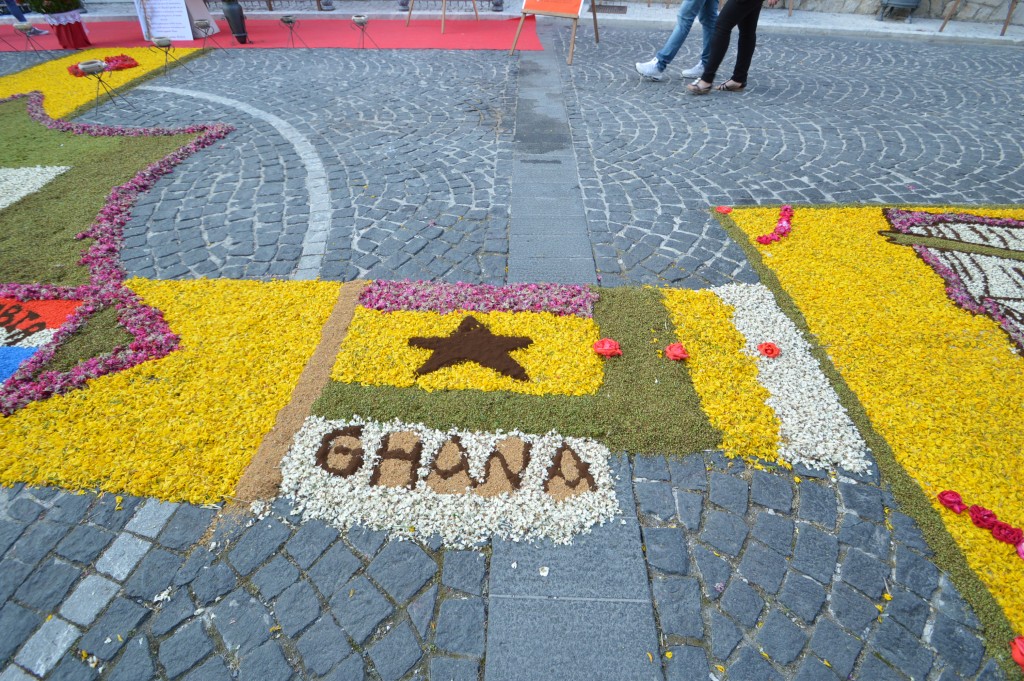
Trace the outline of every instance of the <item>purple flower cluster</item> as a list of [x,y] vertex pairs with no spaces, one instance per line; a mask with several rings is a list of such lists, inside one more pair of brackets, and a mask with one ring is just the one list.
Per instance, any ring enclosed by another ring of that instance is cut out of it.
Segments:
[[[1024,330],[1003,314],[997,302],[989,297],[977,298],[971,294],[957,272],[943,263],[938,255],[926,246],[916,245],[912,247],[923,261],[927,264],[944,280],[947,296],[960,307],[974,314],[984,314],[989,316],[1003,328],[1017,347],[1018,353],[1024,354]],[[886,209],[884,213],[894,230],[903,233],[911,233],[913,227],[955,222],[990,226],[1024,228],[1024,222],[1006,218],[990,218],[967,214],[947,214],[939,215],[930,213],[897,209]]]
[[592,317],[594,304],[600,296],[587,286],[554,284],[516,284],[504,286],[415,281],[374,281],[362,292],[359,303],[364,307],[384,312],[403,311],[431,311],[444,314],[459,310],[482,312],[501,311],[517,312],[534,311],[547,311],[561,316],[570,315]]
[[[52,339],[19,368],[0,388],[0,414],[9,415],[30,402],[83,387],[89,379],[129,368],[148,360],[162,358],[178,347],[179,339],[170,329],[160,311],[144,304],[138,296],[124,285],[125,275],[118,258],[123,239],[123,229],[140,194],[151,189],[157,180],[194,153],[225,137],[233,128],[227,125],[194,125],[178,129],[152,128],[148,129],[80,124],[53,119],[44,111],[40,92],[3,99],[0,103],[27,96],[29,116],[50,129],[94,136],[163,136],[185,134],[199,134],[197,138],[141,171],[127,182],[113,189],[93,225],[75,238],[95,240],[79,261],[90,269],[90,283],[75,288],[38,284],[0,284],[0,296],[22,300],[69,299],[84,301]],[[94,312],[112,305],[117,310],[119,322],[134,339],[126,346],[116,346],[111,353],[84,360],[67,372],[39,371],[51,360],[60,344],[79,329]]]

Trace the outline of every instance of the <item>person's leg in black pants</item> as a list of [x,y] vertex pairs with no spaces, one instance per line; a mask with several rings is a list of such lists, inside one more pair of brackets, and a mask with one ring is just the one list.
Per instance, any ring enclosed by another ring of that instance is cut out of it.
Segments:
[[737,25],[739,33],[736,62],[731,80],[736,83],[746,85],[748,73],[756,45],[756,32],[761,6],[761,1],[752,2],[753,8]]
[[752,2],[759,2],[759,0],[728,0],[724,7],[720,11],[710,48],[709,62],[704,65],[704,71],[700,80],[708,84],[713,83],[717,71],[729,47],[732,31],[744,17],[746,5]]

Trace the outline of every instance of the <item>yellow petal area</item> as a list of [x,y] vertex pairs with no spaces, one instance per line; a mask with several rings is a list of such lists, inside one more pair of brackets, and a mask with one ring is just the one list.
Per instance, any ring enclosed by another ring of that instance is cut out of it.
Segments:
[[703,408],[712,424],[723,433],[722,448],[728,457],[741,457],[753,464],[778,461],[780,423],[774,411],[765,403],[771,394],[757,381],[758,371],[755,359],[744,353],[745,338],[732,323],[734,309],[709,290],[666,290],[662,293],[678,339],[691,354],[687,363]]
[[[332,379],[343,382],[401,387],[416,386],[426,391],[468,389],[488,391],[506,391],[535,395],[551,394],[580,395],[596,393],[603,380],[602,359],[592,351],[592,346],[599,338],[598,328],[593,319],[570,316],[560,316],[547,312],[458,312],[447,314],[413,311],[382,312],[358,307],[332,371]],[[534,341],[529,347],[511,352],[510,356],[526,369],[529,381],[515,380],[471,361],[417,377],[414,372],[432,355],[432,351],[408,346],[410,337],[449,336],[470,313],[496,336],[527,336]]]
[[147,303],[163,311],[171,329],[181,337],[181,347],[164,358],[91,381],[87,388],[32,404],[0,421],[0,484],[24,483],[107,490],[196,503],[217,502],[232,494],[239,476],[274,423],[277,412],[288,402],[302,370],[319,341],[322,328],[339,294],[339,284],[318,282],[188,281],[152,281],[135,279],[128,283]]
[[[146,48],[131,48],[112,47],[86,50],[43,63],[12,75],[0,77],[0,99],[39,90],[44,94],[44,108],[52,118],[61,118],[85,104],[92,102],[96,95],[96,81],[90,77],[75,77],[67,71],[67,66],[90,60],[98,60],[110,56],[125,54],[134,58],[140,65],[133,68],[104,73],[104,83],[115,89],[165,66],[163,52]],[[179,59],[198,50],[198,48],[175,48],[175,54]]]
[[[900,465],[916,479],[937,509],[936,494],[948,488],[959,492],[966,502],[990,508],[1005,522],[1024,528],[1024,486],[1020,485],[1024,455],[1024,358],[1014,353],[1007,336],[994,320],[959,309],[946,295],[944,281],[908,247],[890,243],[877,232],[890,229],[880,208],[797,208],[791,235],[769,246],[756,245],[767,267],[773,270],[842,375],[865,408],[875,430],[886,439]],[[1024,630],[1024,564],[1012,548],[972,524],[968,518],[942,509],[939,513],[970,564],[1019,632]],[[778,216],[776,209],[737,209],[730,216],[751,239],[769,230]],[[1024,219],[1024,211],[929,207],[930,212],[965,212],[985,216]]]

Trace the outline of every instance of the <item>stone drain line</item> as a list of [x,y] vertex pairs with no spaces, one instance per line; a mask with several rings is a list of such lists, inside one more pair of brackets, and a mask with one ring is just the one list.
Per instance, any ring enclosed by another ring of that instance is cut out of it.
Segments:
[[[508,269],[508,282],[546,282],[596,284],[597,278],[592,246],[588,231],[580,183],[560,78],[561,70],[566,67],[554,49],[537,52],[520,52],[519,57],[518,97],[515,118]],[[556,42],[555,25],[538,26],[538,32],[549,46]]]
[[[274,127],[282,137],[292,144],[306,169],[306,188],[310,209],[308,226],[302,242],[300,259],[291,279],[315,279],[320,273],[326,251],[326,247],[331,221],[331,205],[325,165],[312,144],[301,132],[284,119],[237,100],[200,91],[152,85],[140,85],[139,89],[163,92],[178,96],[205,100],[241,111]],[[353,251],[358,252],[354,247],[357,235],[353,235]]]

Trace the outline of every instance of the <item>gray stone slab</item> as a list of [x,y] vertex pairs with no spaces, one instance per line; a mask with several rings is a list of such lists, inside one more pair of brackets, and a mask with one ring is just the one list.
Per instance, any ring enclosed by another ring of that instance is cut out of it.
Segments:
[[53,618],[45,622],[26,642],[14,658],[15,662],[38,676],[43,676],[52,669],[79,636],[79,631],[71,624],[59,618]]
[[323,678],[323,681],[364,681],[366,675],[364,663],[362,658],[358,653],[354,653],[343,660],[335,669],[335,670]]
[[202,508],[188,504],[181,504],[171,518],[157,538],[158,543],[175,550],[183,550],[195,544],[206,532],[215,514],[215,510]]
[[232,681],[232,675],[223,661],[217,657],[213,657],[205,662],[196,669],[184,677],[184,681]]
[[145,636],[140,636],[135,638],[126,645],[124,653],[118,661],[109,676],[109,681],[141,681],[153,678],[155,669],[149,647],[149,642]]
[[384,596],[364,576],[358,576],[347,583],[335,596],[331,601],[331,609],[338,622],[357,644],[363,644],[382,621],[395,610]]
[[792,507],[793,493],[792,485],[788,479],[779,473],[772,473],[764,471],[753,471],[751,486],[751,501],[762,506],[774,509],[783,513],[789,513]]
[[324,616],[299,637],[296,647],[301,655],[306,669],[319,676],[323,676],[342,660],[351,654],[352,649],[343,630],[335,624],[334,620],[329,616]]
[[701,604],[700,587],[697,580],[691,577],[667,577],[652,580],[652,590],[655,604],[658,614],[662,635],[699,639],[705,637],[704,625],[701,613]]
[[778,597],[780,602],[784,605],[793,613],[801,618],[808,625],[814,621],[826,599],[826,593],[824,588],[819,582],[797,572],[790,572],[786,577]]
[[10,660],[14,652],[27,640],[29,636],[43,620],[42,616],[24,608],[13,602],[7,602],[0,609],[0,632],[4,632],[0,639],[0,660]]
[[[220,635],[227,650],[243,657],[254,648],[264,643],[271,635],[270,631],[273,626],[273,621],[267,608],[243,588],[239,588],[227,596],[212,609],[214,616],[209,619]],[[318,612],[319,604],[315,604]],[[285,632],[291,635],[295,632]]]
[[253,584],[258,588],[263,599],[270,600],[274,598],[297,580],[299,573],[297,569],[282,556],[277,556],[267,565],[259,570],[252,579]]
[[385,589],[388,594],[400,604],[405,604],[436,574],[438,567],[434,560],[415,543],[407,541],[393,541],[381,551],[367,569],[366,574]]
[[300,632],[320,616],[320,603],[311,585],[303,579],[296,582],[279,595],[274,605],[274,611],[286,635],[292,637]]
[[683,532],[680,528],[666,527],[644,527],[642,533],[646,558],[648,563],[652,569],[668,574],[685,575],[689,573],[689,557]]
[[647,654],[658,656],[659,648],[650,604],[642,602],[492,597],[489,602],[485,681],[519,681],[523,679],[559,679],[563,681],[662,681],[660,666],[651,664]]
[[155,538],[162,530],[178,506],[177,503],[164,502],[154,499],[149,499],[137,510],[134,516],[125,527],[126,530],[150,539]]
[[921,641],[891,618],[883,617],[881,623],[870,640],[871,646],[896,668],[901,670],[909,676],[916,679],[925,679],[933,664],[934,658]]
[[81,626],[88,626],[107,605],[120,588],[117,584],[99,575],[89,575],[82,580],[68,598],[61,605],[60,614],[67,619]]
[[748,545],[744,553],[739,566],[739,572],[750,582],[759,586],[766,592],[770,594],[777,593],[787,572],[787,565],[784,557],[758,542],[751,541]]
[[729,615],[748,628],[754,627],[764,607],[764,601],[753,588],[735,576],[730,582],[723,595],[720,602],[722,609]]
[[89,525],[82,525],[74,528],[57,546],[56,553],[65,558],[81,563],[91,563],[115,538],[115,534],[101,527]]
[[147,541],[129,534],[120,534],[106,550],[96,564],[96,569],[117,581],[124,581],[153,544]]
[[219,562],[214,565],[202,568],[192,582],[192,590],[199,605],[207,605],[231,591],[237,582],[237,578],[233,570],[224,563]]
[[796,545],[791,565],[821,582],[825,585],[829,583],[835,570],[838,551],[838,542],[834,536],[824,532],[812,525],[804,523],[798,523]]
[[381,531],[377,531],[358,525],[349,529],[347,536],[349,543],[362,555],[367,558],[372,558],[385,542],[387,538],[387,533]]
[[669,521],[676,515],[675,499],[672,493],[672,489],[667,482],[645,482],[634,482],[634,493],[636,497],[639,511],[642,515],[657,521]]
[[289,536],[290,532],[287,526],[273,518],[266,518],[258,523],[248,530],[229,552],[228,559],[238,572],[244,576],[249,574],[278,550]]
[[746,513],[748,506],[748,485],[746,481],[732,475],[714,472],[710,477],[710,492],[709,497],[712,502],[725,509],[740,516]]
[[438,617],[434,642],[437,647],[449,653],[463,656],[482,657],[484,652],[485,612],[483,600],[476,598],[450,598],[441,603]]
[[508,283],[571,283],[596,284],[597,280],[593,257],[563,258],[556,257],[534,258],[515,258],[510,254],[508,269]]
[[484,580],[486,573],[486,556],[480,552],[472,551],[446,551],[443,559],[442,582],[447,587],[478,596],[482,593]]
[[321,594],[326,598],[331,598],[349,579],[363,565],[350,550],[340,543],[336,543],[318,560],[307,573]]
[[407,609],[410,618],[422,638],[427,640],[428,634],[428,628],[434,616],[434,611],[438,593],[438,586],[435,584],[410,604]]
[[786,616],[776,610],[771,612],[766,616],[757,636],[758,643],[772,661],[782,665],[788,665],[799,657],[807,641],[808,635],[803,631],[801,626],[795,623]]
[[798,515],[800,519],[811,521],[830,529],[834,527],[838,516],[836,492],[831,485],[806,481],[798,485],[799,497],[799,506]]
[[975,632],[950,618],[937,613],[934,623],[930,643],[949,664],[961,675],[966,677],[974,675],[981,668],[984,652],[984,646],[982,641]]
[[864,645],[863,641],[851,635],[843,630],[831,620],[823,619],[815,628],[810,644],[810,649],[823,660],[827,661],[834,671],[845,678],[852,672],[855,663]]
[[323,553],[327,548],[339,535],[337,530],[318,520],[313,520],[303,524],[286,544],[286,550],[301,568],[308,569]]
[[81,573],[79,569],[63,561],[52,559],[48,559],[39,566],[22,584],[15,593],[15,597],[24,604],[44,613],[55,609]]
[[441,656],[431,658],[429,668],[430,678],[434,681],[478,681],[480,662],[476,660]]
[[127,599],[118,596],[96,622],[90,627],[81,640],[80,647],[102,660],[112,660],[130,638],[138,624],[150,614],[149,610]]
[[[492,543],[489,586],[491,595],[590,598],[611,598],[648,601],[649,597],[646,567],[641,549],[639,525],[635,516],[628,461],[620,457],[611,459],[612,474],[617,477],[615,491],[624,515],[602,526],[594,527],[592,533],[575,538],[572,545],[554,545],[549,542],[519,543],[495,538]],[[547,576],[540,575],[540,567],[548,567]]]
[[877,558],[857,549],[850,549],[847,553],[841,569],[842,579],[859,590],[870,598],[875,600],[879,599],[885,590],[890,574],[889,566],[881,562]]
[[125,585],[125,591],[126,595],[148,601],[152,601],[155,597],[167,589],[183,562],[182,558],[176,554],[157,548],[149,552],[143,559]]
[[685,527],[692,532],[698,531],[703,510],[703,497],[700,493],[686,491],[677,489],[673,491],[677,513],[680,522]]
[[728,667],[729,678],[738,679],[756,679],[760,681],[783,681],[783,677],[756,651],[750,648],[744,648],[739,651],[736,658]]
[[173,636],[160,643],[158,657],[160,662],[170,679],[175,679],[193,667],[213,651],[212,643],[204,631],[200,621],[195,621],[181,628]]
[[747,527],[742,518],[732,513],[712,510],[707,512],[703,529],[700,536],[702,540],[721,551],[732,556],[739,556],[748,531]]
[[238,670],[238,681],[287,681],[293,677],[293,671],[285,658],[280,646],[276,641],[268,641],[243,657]]
[[377,671],[383,681],[397,681],[418,663],[423,654],[415,636],[408,622],[403,622],[396,626],[382,638],[369,647],[367,652]]
[[720,660],[727,660],[732,652],[743,638],[743,633],[733,620],[713,609],[709,617],[711,638],[711,650],[714,657]]
[[154,616],[151,625],[151,630],[154,636],[161,637],[175,628],[182,622],[192,616],[196,610],[195,606],[188,593],[187,589],[177,589],[168,601],[162,602]]
[[681,681],[702,680],[710,677],[710,668],[705,649],[694,646],[686,645],[670,647],[667,652],[673,653],[671,658],[666,657],[664,662],[667,681]]

